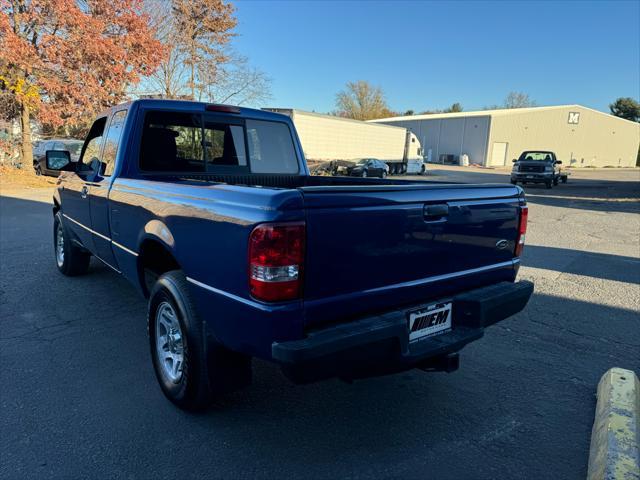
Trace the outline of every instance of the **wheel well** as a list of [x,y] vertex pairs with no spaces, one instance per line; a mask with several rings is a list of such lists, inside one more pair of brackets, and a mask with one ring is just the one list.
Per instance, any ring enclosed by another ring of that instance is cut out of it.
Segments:
[[153,240],[145,240],[141,245],[138,258],[138,270],[139,280],[144,294],[148,297],[150,292],[158,277],[169,271],[180,269],[180,266],[169,250],[164,245],[157,241]]

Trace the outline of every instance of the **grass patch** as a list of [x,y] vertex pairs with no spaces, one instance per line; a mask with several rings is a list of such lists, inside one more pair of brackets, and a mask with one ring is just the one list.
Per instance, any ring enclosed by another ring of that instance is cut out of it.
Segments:
[[57,179],[53,177],[39,176],[35,175],[34,169],[26,170],[8,166],[0,165],[0,190],[4,190],[24,188],[45,188],[55,186]]

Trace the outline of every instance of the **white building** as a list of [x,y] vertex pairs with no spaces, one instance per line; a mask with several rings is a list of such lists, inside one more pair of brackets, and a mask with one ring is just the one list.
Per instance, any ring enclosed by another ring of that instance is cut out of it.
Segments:
[[435,162],[445,159],[457,162],[461,155],[468,154],[470,162],[486,166],[497,166],[510,165],[513,158],[517,158],[523,151],[536,149],[554,151],[560,160],[575,167],[598,166],[630,167],[635,166],[640,142],[640,124],[619,118],[608,114],[578,105],[557,106],[515,109],[507,109],[396,117],[374,120],[370,122],[405,127],[412,131],[418,138],[428,159]]

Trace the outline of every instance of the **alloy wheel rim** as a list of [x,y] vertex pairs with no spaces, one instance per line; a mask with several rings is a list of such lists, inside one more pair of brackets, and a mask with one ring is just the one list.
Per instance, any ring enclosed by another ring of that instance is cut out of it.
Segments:
[[62,267],[64,263],[64,238],[61,224],[59,224],[56,231],[56,259],[58,267]]
[[183,374],[184,356],[184,347],[182,330],[177,316],[172,306],[167,302],[161,302],[156,311],[155,322],[156,355],[163,376],[172,383],[178,383],[181,379]]

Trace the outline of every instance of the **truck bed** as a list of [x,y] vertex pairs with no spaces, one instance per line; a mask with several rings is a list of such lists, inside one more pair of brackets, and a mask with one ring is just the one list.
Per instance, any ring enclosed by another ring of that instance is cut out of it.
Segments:
[[[518,263],[513,254],[520,206],[525,203],[520,188],[507,184],[486,184],[480,185],[343,177],[280,175],[198,175],[176,177],[162,176],[154,179],[157,186],[170,181],[174,194],[178,185],[187,187],[190,197],[214,198],[219,188],[241,192],[244,199],[253,197],[251,191],[266,199],[270,190],[289,200],[280,204],[271,199],[268,208],[277,210],[273,221],[305,220],[307,232],[306,256],[304,278],[304,307],[306,328],[330,322],[338,322],[364,314],[453,294],[463,290],[515,279]],[[426,218],[426,213],[429,208],[446,209],[445,215]],[[297,201],[292,203],[287,191],[298,192]]]

